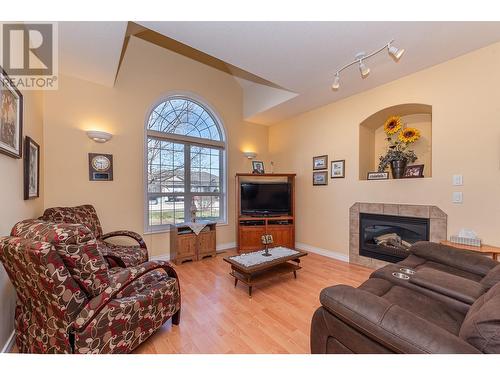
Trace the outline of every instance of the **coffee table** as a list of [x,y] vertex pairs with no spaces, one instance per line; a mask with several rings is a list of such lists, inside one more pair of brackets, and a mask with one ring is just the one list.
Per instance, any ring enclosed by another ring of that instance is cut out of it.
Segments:
[[232,256],[224,257],[223,260],[231,265],[231,270],[230,275],[234,277],[235,281],[234,286],[240,281],[248,286],[248,291],[250,298],[252,295],[252,288],[255,284],[269,280],[283,274],[289,273],[293,273],[295,278],[297,277],[296,271],[300,269],[300,258],[307,255],[307,252],[280,247],[268,249],[271,256],[264,256],[264,250],[258,251]]

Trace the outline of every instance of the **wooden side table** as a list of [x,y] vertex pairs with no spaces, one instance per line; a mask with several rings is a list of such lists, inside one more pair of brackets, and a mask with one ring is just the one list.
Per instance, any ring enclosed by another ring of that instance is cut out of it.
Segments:
[[216,222],[206,222],[207,224],[205,228],[197,235],[185,224],[179,224],[171,226],[170,237],[170,254],[171,260],[177,264],[181,264],[186,261],[196,261],[201,260],[206,257],[216,257]]
[[499,247],[483,244],[479,247],[467,245],[460,244],[448,241],[441,241],[440,243],[444,245],[450,246],[461,249],[473,251],[485,254],[486,255],[491,255],[492,259],[498,261],[499,259],[500,251],[500,247]]

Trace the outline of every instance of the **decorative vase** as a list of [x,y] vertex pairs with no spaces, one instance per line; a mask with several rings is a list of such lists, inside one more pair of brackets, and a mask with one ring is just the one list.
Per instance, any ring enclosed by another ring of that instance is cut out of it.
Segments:
[[391,167],[392,177],[395,179],[399,179],[403,177],[404,176],[404,172],[407,164],[407,160],[405,159],[403,160],[395,160],[391,161]]

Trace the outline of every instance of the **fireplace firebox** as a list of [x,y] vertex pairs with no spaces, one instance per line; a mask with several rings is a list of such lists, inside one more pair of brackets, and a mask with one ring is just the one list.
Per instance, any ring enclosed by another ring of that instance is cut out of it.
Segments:
[[360,213],[360,219],[359,254],[363,256],[394,263],[405,259],[409,254],[409,247],[414,243],[418,241],[429,241],[429,236],[430,222],[428,218],[421,218],[364,213]]

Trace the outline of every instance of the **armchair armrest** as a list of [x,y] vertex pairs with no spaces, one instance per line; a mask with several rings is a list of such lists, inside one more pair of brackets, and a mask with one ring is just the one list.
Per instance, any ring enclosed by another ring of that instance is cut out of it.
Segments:
[[142,248],[146,249],[146,244],[142,237],[142,236],[135,232],[131,231],[124,230],[122,231],[115,231],[104,234],[101,237],[102,240],[105,240],[109,238],[116,237],[128,237],[133,239],[139,244],[140,248]]
[[175,278],[179,282],[178,277],[176,272],[169,262],[163,261],[148,261],[138,266],[126,268],[122,271],[114,281],[104,292],[90,300],[81,311],[75,320],[72,328],[76,331],[83,330],[98,313],[105,307],[108,302],[112,300],[124,289],[130,284],[145,274],[156,269],[164,269],[168,276]]
[[477,349],[453,334],[395,305],[384,299],[366,291],[343,285],[325,288],[321,293],[320,300],[323,306],[330,312],[354,328],[393,351],[398,353],[480,353]]
[[414,244],[409,250],[412,254],[425,259],[446,265],[479,275],[484,276],[499,263],[479,253],[460,249],[445,245],[436,243],[422,241]]
[[441,271],[430,268],[421,268],[411,277],[409,282],[419,286],[463,302],[467,304],[471,305],[487,290],[480,283],[457,276]]

